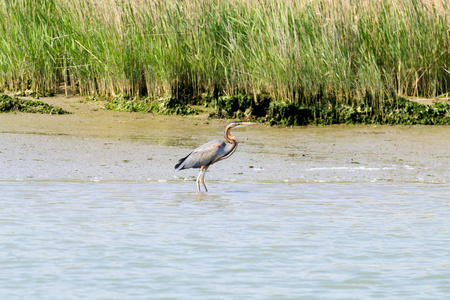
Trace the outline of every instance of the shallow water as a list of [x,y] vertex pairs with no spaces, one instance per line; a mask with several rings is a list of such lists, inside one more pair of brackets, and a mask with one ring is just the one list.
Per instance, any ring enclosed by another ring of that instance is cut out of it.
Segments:
[[450,295],[450,186],[442,184],[368,183],[232,183],[211,182],[208,186],[212,193],[196,194],[194,183],[66,182],[20,182],[2,181],[0,185],[0,227],[3,233],[0,248],[0,295],[1,299],[231,299],[288,299],[378,298],[401,299],[414,298],[443,299]]

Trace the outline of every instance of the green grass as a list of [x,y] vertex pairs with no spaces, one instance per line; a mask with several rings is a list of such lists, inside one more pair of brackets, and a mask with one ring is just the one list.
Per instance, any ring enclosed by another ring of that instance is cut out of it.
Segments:
[[354,1],[234,0],[226,1],[204,0],[100,0],[13,0],[0,2],[0,90],[16,91],[30,89],[39,93],[56,92],[68,87],[74,87],[81,95],[102,95],[112,100],[116,95],[176,99],[186,104],[203,99],[217,101],[218,97],[246,95],[255,101],[262,95],[270,95],[272,107],[282,103],[299,107],[358,106],[369,103],[371,109],[380,111],[398,96],[437,97],[450,92],[450,11],[447,1],[392,0],[378,1],[360,0]]

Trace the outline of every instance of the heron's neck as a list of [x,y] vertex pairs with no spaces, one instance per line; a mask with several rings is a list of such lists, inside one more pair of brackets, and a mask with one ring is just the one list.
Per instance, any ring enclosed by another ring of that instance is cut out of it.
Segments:
[[237,139],[234,137],[230,135],[231,127],[227,126],[225,130],[225,135],[224,133],[225,138],[228,142],[233,144],[235,146],[237,143]]
[[231,128],[229,127],[228,126],[225,130],[225,138],[230,144],[226,146],[225,150],[226,152],[222,158],[223,159],[227,158],[228,157],[233,154],[237,147],[238,143],[236,138],[230,135],[230,132]]

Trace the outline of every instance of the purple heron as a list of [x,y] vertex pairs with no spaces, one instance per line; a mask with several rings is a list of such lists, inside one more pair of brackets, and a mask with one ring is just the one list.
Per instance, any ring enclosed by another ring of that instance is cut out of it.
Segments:
[[228,144],[220,140],[213,140],[201,146],[194,150],[185,157],[179,160],[175,167],[176,170],[180,170],[192,168],[200,168],[200,171],[196,181],[197,185],[197,191],[200,192],[200,181],[207,192],[208,191],[204,181],[205,173],[209,166],[219,161],[227,158],[233,154],[237,148],[238,142],[236,138],[230,135],[230,129],[252,125],[257,125],[260,123],[235,121],[227,125],[224,136],[229,143]]

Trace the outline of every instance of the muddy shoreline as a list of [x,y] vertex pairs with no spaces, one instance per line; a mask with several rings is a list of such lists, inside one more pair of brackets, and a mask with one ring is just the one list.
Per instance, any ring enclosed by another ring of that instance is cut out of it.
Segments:
[[[169,181],[192,180],[197,176],[197,170],[187,170],[176,172],[173,168],[177,160],[194,148],[210,140],[223,137],[223,130],[228,120],[209,120],[206,113],[196,116],[183,117],[107,111],[103,110],[101,103],[91,102],[86,103],[79,97],[55,97],[40,99],[73,112],[64,116],[12,113],[0,115],[0,181],[31,180],[72,181]],[[450,128],[443,126],[405,126],[345,125],[318,127],[313,126],[284,128],[263,126],[235,129],[232,133],[240,142],[238,149],[233,156],[212,166],[206,177],[208,181],[271,182],[405,182],[450,183]]]

